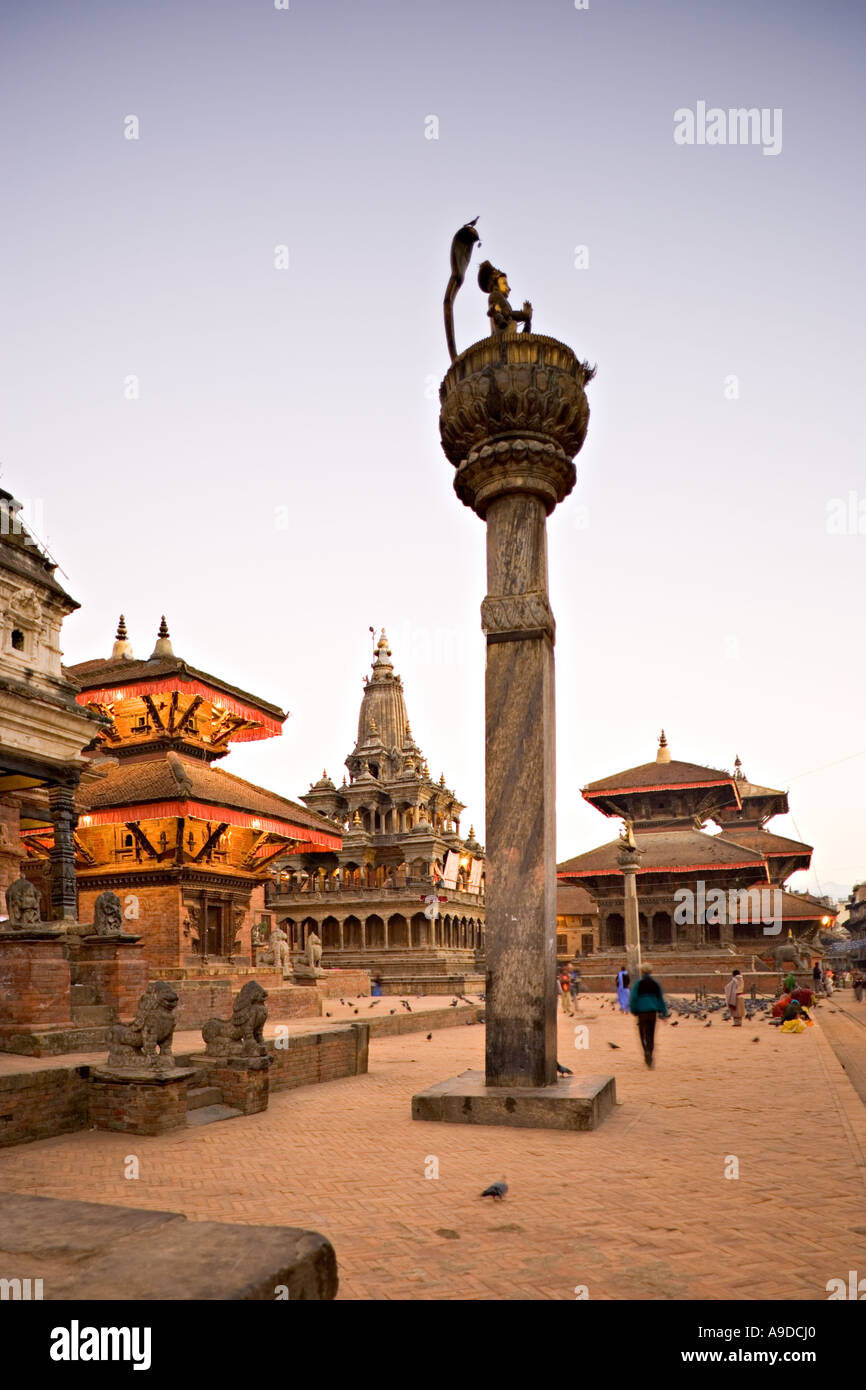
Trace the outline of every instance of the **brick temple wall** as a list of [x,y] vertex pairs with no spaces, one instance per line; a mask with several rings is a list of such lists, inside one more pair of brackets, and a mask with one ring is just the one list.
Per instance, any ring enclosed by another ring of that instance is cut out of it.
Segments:
[[[181,927],[182,913],[181,890],[179,885],[165,884],[148,886],[137,886],[128,890],[118,886],[115,890],[120,898],[124,911],[124,929],[129,933],[143,935],[144,953],[152,978],[160,966],[176,966],[181,958]],[[101,890],[88,888],[85,880],[79,879],[79,920],[92,923],[95,900]],[[127,917],[127,908],[137,905],[138,917]]]

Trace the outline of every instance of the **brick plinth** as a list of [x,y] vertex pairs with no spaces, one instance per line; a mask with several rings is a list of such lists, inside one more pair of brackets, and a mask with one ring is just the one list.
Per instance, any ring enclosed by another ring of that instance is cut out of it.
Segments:
[[187,1082],[194,1073],[190,1068],[180,1068],[161,1074],[124,1077],[114,1070],[94,1068],[91,1073],[90,1119],[95,1128],[144,1135],[160,1135],[185,1126],[187,1113]]
[[210,1069],[209,1084],[220,1088],[224,1104],[239,1110],[246,1116],[267,1110],[269,1097],[269,1074],[270,1058],[263,1057],[255,1059],[222,1059]]
[[119,1017],[134,1015],[140,998],[148,986],[148,964],[144,957],[144,943],[92,936],[82,939],[77,966],[79,983],[94,985],[94,1003],[115,1008]]
[[330,969],[322,976],[312,981],[324,998],[350,998],[365,995],[369,996],[371,989],[371,975],[369,970],[354,970]]
[[59,938],[42,939],[9,933],[0,935],[0,1025],[26,1025],[32,1029],[71,1024],[70,969],[65,942]]

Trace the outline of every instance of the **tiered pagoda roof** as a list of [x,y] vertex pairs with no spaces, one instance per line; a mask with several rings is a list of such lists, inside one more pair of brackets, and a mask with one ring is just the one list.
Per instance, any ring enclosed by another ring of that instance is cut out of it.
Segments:
[[230,743],[279,735],[286,716],[277,706],[188,664],[174,654],[165,618],[161,622],[155,648],[148,660],[135,660],[122,616],[110,658],[83,662],[67,669],[81,690],[77,700],[107,717],[111,723],[100,739],[99,751],[104,755],[93,762],[105,775],[82,788],[78,800],[81,831],[101,825],[160,820],[166,818],[216,823],[259,832],[263,854],[267,845],[318,851],[340,849],[341,835],[333,823],[312,810],[212,765],[216,759],[226,756]]
[[[632,824],[636,846],[643,852],[638,873],[642,876],[668,876],[686,873],[734,873],[746,879],[753,870],[753,883],[780,883],[796,870],[810,867],[812,847],[765,830],[764,821],[788,811],[787,793],[747,781],[737,756],[733,773],[673,759],[663,730],[655,760],[589,784],[581,795],[605,815],[621,817]],[[557,871],[562,881],[597,881],[599,886],[622,873],[618,860],[621,842],[617,839],[560,864]],[[702,827],[710,819],[723,826],[720,834],[707,834]]]
[[277,706],[193,666],[174,654],[164,616],[154,650],[147,660],[135,659],[122,615],[111,656],[82,662],[65,668],[65,674],[80,687],[79,704],[109,716],[115,729],[107,738],[121,757],[141,740],[176,746],[185,744],[198,755],[210,759],[225,756],[229,744],[278,736],[288,715]]

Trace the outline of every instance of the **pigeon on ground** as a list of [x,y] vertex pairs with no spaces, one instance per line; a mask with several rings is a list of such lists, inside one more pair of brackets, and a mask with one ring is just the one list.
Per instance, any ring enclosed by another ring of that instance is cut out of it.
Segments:
[[345,1005],[345,1000],[341,998],[339,1001],[341,1005]]
[[674,1027],[678,1026],[679,1020],[672,1022],[671,1026]]
[[612,1049],[619,1050],[619,1045],[615,1043],[609,1041],[608,1046]]
[[508,1190],[507,1183],[503,1180],[492,1183],[481,1195],[483,1197],[489,1196],[499,1200],[503,1199]]
[[432,1039],[432,1033],[428,1033],[426,1036],[426,1040],[428,1040],[428,1041]]
[[375,1007],[376,1007],[377,1004],[381,1002],[380,999],[376,999],[367,1007],[371,1009]]
[[453,1007],[457,1007],[458,1005],[458,1001],[457,999],[453,999],[450,1006]]
[[390,1012],[391,1015],[393,1015],[397,1012],[396,1011],[395,1009],[391,1009]]
[[330,1018],[332,1016],[330,1012],[326,1012],[326,1017]]
[[354,1014],[357,1015],[359,1014],[359,1009],[355,1008],[354,1010]]
[[710,1019],[704,1026],[708,1028],[712,1026],[712,1022]]
[[760,1038],[759,1036],[755,1036],[752,1040],[754,1042],[760,1042]]
[[563,1066],[557,1061],[556,1065],[557,1073],[563,1076],[568,1076],[573,1075],[573,1071],[568,1068]]

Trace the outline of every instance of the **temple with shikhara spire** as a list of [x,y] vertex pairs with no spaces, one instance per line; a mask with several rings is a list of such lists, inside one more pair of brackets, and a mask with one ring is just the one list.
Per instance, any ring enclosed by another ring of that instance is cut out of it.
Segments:
[[326,772],[301,798],[308,808],[340,830],[343,847],[331,852],[300,852],[280,857],[278,885],[268,900],[294,947],[302,948],[313,926],[322,940],[326,964],[361,964],[380,970],[384,977],[416,980],[424,973],[453,981],[454,973],[474,973],[476,952],[484,950],[484,856],[471,828],[468,840],[460,837],[460,820],[464,807],[442,774],[435,780],[410,725],[401,677],[395,672],[387,636],[383,630],[376,647],[370,676],[365,678],[354,747],[344,761],[350,777],[338,787]]
[[[829,922],[826,902],[785,888],[787,878],[811,865],[812,846],[768,831],[766,822],[789,811],[787,792],[749,782],[737,755],[732,772],[674,759],[663,729],[654,760],[584,786],[581,796],[604,815],[624,819],[641,857],[637,877],[641,945],[656,952],[720,947],[768,955],[789,932],[804,941],[815,937]],[[623,875],[618,859],[621,837],[557,865],[559,885],[580,885],[590,893],[598,905],[599,950],[622,952],[625,942]],[[714,889],[721,890],[727,903],[736,902],[738,913],[695,915],[692,921],[682,908],[684,888],[693,894],[697,905]],[[780,930],[769,935],[759,914],[743,912],[750,889],[755,904],[755,890],[775,890],[773,901],[780,918]],[[707,833],[708,821],[720,826],[719,833]]]
[[[76,794],[75,863],[80,920],[90,921],[94,899],[107,888],[121,896],[130,930],[142,931],[148,962],[155,968],[230,961],[253,963],[252,931],[264,918],[264,892],[275,857],[288,849],[339,849],[342,837],[331,819],[232,774],[221,766],[234,743],[280,736],[287,715],[276,706],[190,664],[175,654],[165,615],[161,618],[153,650],[146,659],[136,659],[123,615],[109,656],[65,667],[83,724],[88,711],[95,737],[90,750],[88,779],[83,778]],[[53,846],[50,827],[36,827],[26,839],[28,875],[39,881],[41,869],[48,876]]]

